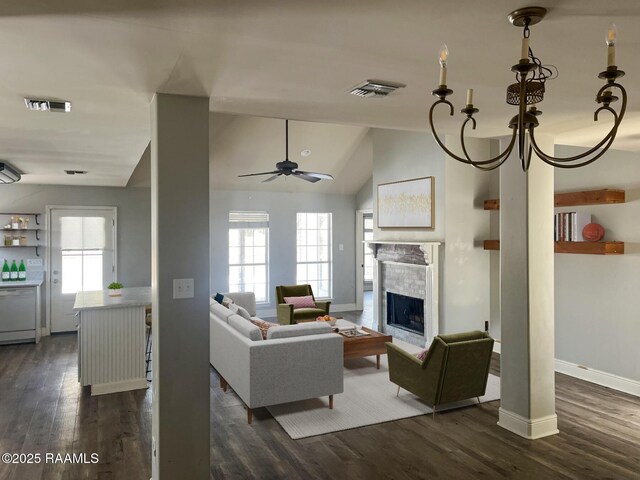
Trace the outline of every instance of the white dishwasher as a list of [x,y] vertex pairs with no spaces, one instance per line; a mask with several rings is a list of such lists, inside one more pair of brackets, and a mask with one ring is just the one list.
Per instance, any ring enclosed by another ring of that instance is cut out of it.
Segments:
[[8,287],[0,289],[0,344],[6,343],[37,342],[39,336],[36,331],[38,294],[37,287],[22,287],[14,288]]

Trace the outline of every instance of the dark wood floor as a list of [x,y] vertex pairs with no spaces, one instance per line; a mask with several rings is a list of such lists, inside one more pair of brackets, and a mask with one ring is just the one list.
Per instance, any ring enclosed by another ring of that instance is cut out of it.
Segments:
[[[218,386],[218,374],[211,368],[211,479],[463,479],[473,478],[554,479],[640,479],[640,399],[562,375],[557,375],[557,406],[560,434],[533,442],[525,440],[497,426],[499,401],[439,414],[434,418],[428,415],[295,441],[290,439],[265,409],[256,410],[253,426],[247,425],[245,410],[231,390],[224,394]],[[151,390],[131,392],[93,397],[79,387],[77,381],[75,335],[45,337],[40,345],[0,346],[0,452],[99,453],[100,461],[96,464],[74,465],[67,464],[19,466],[0,464],[0,480],[73,479],[148,479],[150,474]],[[497,354],[492,365],[493,373],[500,374]]]

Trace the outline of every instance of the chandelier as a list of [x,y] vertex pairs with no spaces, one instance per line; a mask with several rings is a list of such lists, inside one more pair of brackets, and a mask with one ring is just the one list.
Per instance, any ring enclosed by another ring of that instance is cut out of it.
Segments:
[[[480,111],[473,104],[473,89],[468,89],[466,105],[461,111],[466,117],[461,126],[460,137],[462,156],[457,155],[447,149],[437,134],[433,121],[433,110],[440,104],[449,105],[450,115],[454,116],[454,106],[446,98],[454,92],[446,84],[448,49],[444,44],[440,51],[439,59],[441,67],[439,87],[431,92],[437,99],[429,110],[429,122],[434,138],[440,147],[450,156],[456,160],[483,170],[492,170],[503,164],[518,143],[518,153],[523,171],[528,171],[533,152],[544,162],[552,166],[562,168],[574,168],[588,165],[602,156],[609,148],[614,140],[626,109],[627,101],[626,89],[615,80],[625,74],[615,66],[615,43],[617,34],[615,25],[611,24],[607,32],[606,41],[608,48],[608,67],[597,76],[606,82],[598,91],[595,100],[599,106],[594,112],[594,121],[598,121],[600,112],[605,111],[612,115],[614,123],[607,135],[596,145],[584,153],[568,157],[554,157],[543,152],[536,142],[535,129],[539,123],[537,117],[543,113],[535,106],[544,99],[546,81],[556,77],[555,67],[544,65],[534,54],[529,45],[530,26],[538,23],[545,17],[546,9],[541,7],[526,7],[513,12],[507,17],[515,27],[523,27],[521,58],[517,64],[511,67],[511,71],[515,73],[516,82],[508,86],[506,100],[508,104],[518,106],[518,114],[511,119],[508,126],[512,129],[511,139],[505,151],[492,158],[484,160],[474,160],[469,156],[465,143],[465,129],[470,123],[473,130],[477,127],[474,115]],[[623,98],[618,113],[610,106],[620,98],[612,93],[615,87]]]

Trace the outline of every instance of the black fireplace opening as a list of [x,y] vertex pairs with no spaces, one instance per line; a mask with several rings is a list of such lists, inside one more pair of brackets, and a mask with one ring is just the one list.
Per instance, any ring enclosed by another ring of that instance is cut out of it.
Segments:
[[424,300],[417,298],[389,292],[386,293],[387,307],[387,324],[399,328],[422,335],[424,335]]

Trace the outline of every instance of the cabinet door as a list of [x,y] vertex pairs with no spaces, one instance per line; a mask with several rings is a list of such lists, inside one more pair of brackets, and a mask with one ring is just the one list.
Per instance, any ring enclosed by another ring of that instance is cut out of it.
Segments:
[[0,331],[5,332],[31,330],[35,330],[36,318],[36,295],[34,289],[28,288],[17,288],[15,289],[0,289],[0,312],[2,312],[0,323]]

